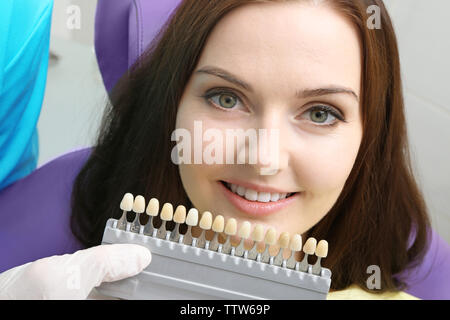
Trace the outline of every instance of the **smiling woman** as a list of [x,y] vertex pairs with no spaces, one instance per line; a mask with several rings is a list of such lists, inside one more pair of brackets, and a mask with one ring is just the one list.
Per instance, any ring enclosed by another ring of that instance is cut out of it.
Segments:
[[[377,265],[381,271],[381,292],[404,289],[406,282],[401,276],[407,268],[419,262],[426,250],[429,224],[424,202],[410,169],[396,40],[389,17],[381,1],[321,1],[195,0],[182,3],[140,60],[114,88],[98,141],[89,159],[76,179],[73,192],[72,231],[84,245],[92,246],[100,243],[106,220],[112,216],[118,219],[121,213],[114,210],[124,193],[129,192],[222,215],[242,223],[246,220],[282,231],[328,240],[332,249],[323,264],[333,271],[332,290],[339,290],[356,285],[366,290],[367,266]],[[279,132],[278,171],[271,175],[259,175],[266,163],[227,164],[183,163],[176,165],[171,160],[171,134],[179,128],[193,133],[195,121],[201,121],[204,130],[275,129]],[[381,8],[382,29],[371,30],[366,27],[366,8],[375,4]]]
[[[179,165],[180,176],[189,199],[200,210],[213,209],[228,218],[234,217],[241,223],[246,220],[282,231],[304,234],[326,215],[336,201],[354,164],[362,136],[362,124],[359,105],[356,97],[360,94],[361,72],[361,52],[359,38],[354,26],[328,5],[316,5],[304,2],[252,4],[235,9],[219,21],[210,35],[197,64],[198,68],[188,82],[178,107],[176,127],[194,131],[193,123],[200,120],[205,128],[217,128],[222,131],[241,128],[246,129],[258,128],[277,129],[279,133],[278,155],[279,163],[277,174],[263,177],[259,173],[264,164],[260,163],[242,166],[216,165]],[[257,201],[260,192],[278,193],[278,189],[296,195],[269,203]],[[220,181],[234,183],[241,188],[241,192],[228,192]],[[207,102],[197,99],[206,91]],[[229,100],[219,100],[222,96]]]

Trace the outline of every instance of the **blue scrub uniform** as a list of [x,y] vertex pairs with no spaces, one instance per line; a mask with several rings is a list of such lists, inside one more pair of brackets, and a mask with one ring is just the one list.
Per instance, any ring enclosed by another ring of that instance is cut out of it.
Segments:
[[49,53],[49,43],[53,0],[0,0],[0,190],[27,175],[36,168],[39,150],[38,143],[38,135],[36,126],[40,112],[44,95],[47,73]]

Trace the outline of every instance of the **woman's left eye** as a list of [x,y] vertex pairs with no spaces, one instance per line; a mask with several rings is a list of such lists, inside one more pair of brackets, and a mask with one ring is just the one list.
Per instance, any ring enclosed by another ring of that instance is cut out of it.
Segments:
[[333,108],[326,105],[317,105],[304,112],[301,116],[301,118],[305,119],[312,122],[317,125],[322,126],[331,126],[335,125],[339,121],[344,121],[343,117],[338,111]]

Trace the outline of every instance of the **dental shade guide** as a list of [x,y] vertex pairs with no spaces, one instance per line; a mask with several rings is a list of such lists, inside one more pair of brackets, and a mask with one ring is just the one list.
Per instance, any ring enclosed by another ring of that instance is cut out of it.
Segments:
[[[277,240],[275,228],[268,228],[264,235],[264,228],[257,224],[251,234],[251,222],[245,221],[238,227],[236,219],[230,218],[226,221],[220,214],[213,219],[212,213],[207,210],[203,213],[199,223],[198,210],[192,207],[187,214],[184,206],[178,206],[174,214],[172,204],[166,202],[159,213],[162,223],[158,229],[153,226],[152,218],[158,215],[159,203],[155,197],[151,199],[145,211],[145,201],[142,196],[137,196],[127,193],[120,204],[123,213],[120,219],[108,219],[103,235],[102,244],[122,243],[132,243],[146,246],[152,252],[152,261],[142,272],[132,277],[113,282],[104,282],[97,288],[99,292],[106,295],[124,299],[291,299],[326,299],[331,285],[331,271],[321,266],[321,260],[328,255],[328,243],[324,240],[308,239],[303,247],[304,257],[302,262],[296,261],[296,254],[302,250],[301,236],[297,234],[291,236],[284,231]],[[150,217],[144,226],[140,225],[138,215],[144,212]],[[126,212],[134,211],[137,215],[132,223],[126,222]],[[199,226],[202,233],[198,238],[193,238],[191,228]],[[308,255],[317,255],[317,262],[312,267],[308,262]],[[275,256],[270,256],[269,249],[276,244],[280,248]],[[172,231],[166,230],[166,224],[169,220],[175,222],[175,227]],[[179,227],[184,224],[188,226],[186,234],[180,234]],[[211,241],[206,240],[206,231],[215,233]],[[231,238],[241,238],[235,247],[231,242]],[[226,236],[225,244],[219,243],[219,235]],[[247,251],[244,244],[253,241],[252,247]],[[265,245],[263,253],[257,250],[258,245]],[[287,250],[291,251],[287,259],[285,254]]]

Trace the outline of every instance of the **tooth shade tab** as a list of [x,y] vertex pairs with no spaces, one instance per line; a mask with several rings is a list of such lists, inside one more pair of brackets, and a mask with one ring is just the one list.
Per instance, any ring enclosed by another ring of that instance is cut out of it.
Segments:
[[185,222],[186,218],[186,209],[183,205],[179,205],[176,209],[173,217],[173,221],[176,223],[180,223],[181,224]]
[[165,221],[169,221],[172,220],[173,216],[173,207],[171,203],[164,203],[164,204],[161,210],[160,218]]
[[134,199],[133,195],[130,193],[126,193],[123,198],[120,204],[120,209],[126,211],[131,211],[133,207]]
[[241,238],[245,239],[249,238],[251,230],[251,225],[249,221],[244,221],[239,230],[238,236]]
[[300,235],[298,234],[294,234],[291,239],[290,242],[290,249],[293,251],[300,251],[302,248],[302,239]]
[[278,242],[281,248],[287,248],[289,245],[290,240],[290,236],[289,232],[282,232],[280,236]]
[[194,208],[191,208],[188,213],[187,216],[186,220],[186,224],[189,226],[196,226],[198,223],[198,210]]
[[316,256],[321,257],[319,258],[324,258],[327,256],[328,250],[328,242],[325,240],[320,240],[316,248],[315,252]]
[[310,239],[309,237],[303,247],[303,252],[309,255],[313,255],[314,254],[316,249],[317,241],[316,239],[311,237]]
[[145,210],[145,200],[143,196],[141,195],[137,195],[135,199],[133,204],[133,208],[132,210],[136,213],[143,213]]
[[276,242],[276,233],[275,229],[271,228],[269,228],[266,233],[264,240],[265,243],[269,245],[274,245]]
[[232,218],[229,218],[227,222],[224,230],[225,234],[230,235],[232,236],[236,234],[237,230],[237,223],[236,219]]
[[202,215],[199,225],[201,229],[207,230],[211,229],[212,223],[212,216],[211,212],[207,211],[205,211]]
[[221,215],[217,215],[214,220],[212,227],[212,230],[215,232],[219,233],[223,232],[225,224],[224,221],[224,217]]
[[264,229],[262,225],[258,224],[259,225],[256,225],[252,233],[252,240],[256,242],[260,242],[263,241],[264,237]]
[[150,216],[156,216],[158,215],[159,207],[159,203],[158,199],[154,198],[152,198],[149,202],[148,207],[147,205],[146,213]]

